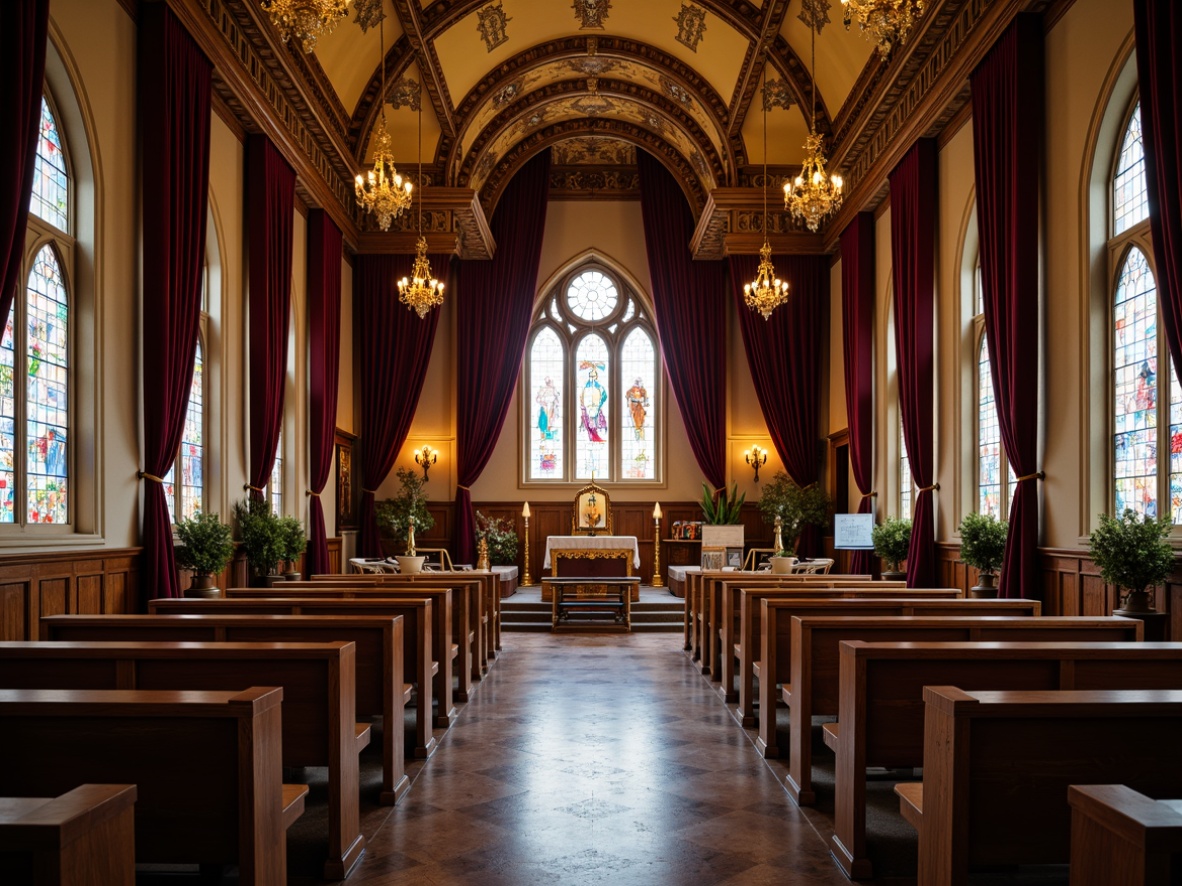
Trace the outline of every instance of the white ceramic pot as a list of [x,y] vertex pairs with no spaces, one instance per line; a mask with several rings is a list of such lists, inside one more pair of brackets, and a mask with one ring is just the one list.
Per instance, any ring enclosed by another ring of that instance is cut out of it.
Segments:
[[772,574],[790,574],[793,570],[793,568],[797,561],[796,557],[770,557],[771,568]]
[[410,556],[403,555],[395,557],[402,574],[416,574],[423,572],[423,565],[426,559],[426,556]]

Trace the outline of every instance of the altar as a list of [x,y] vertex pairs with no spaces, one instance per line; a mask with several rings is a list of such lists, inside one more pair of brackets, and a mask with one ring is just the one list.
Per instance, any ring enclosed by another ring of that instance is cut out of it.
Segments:
[[[543,565],[553,577],[630,577],[640,566],[638,539],[633,536],[596,535],[547,536]],[[552,589],[544,579],[542,585],[542,600],[547,602],[551,600]],[[639,586],[632,588],[632,601],[636,603],[639,599]],[[588,588],[594,587],[593,582],[588,582]]]

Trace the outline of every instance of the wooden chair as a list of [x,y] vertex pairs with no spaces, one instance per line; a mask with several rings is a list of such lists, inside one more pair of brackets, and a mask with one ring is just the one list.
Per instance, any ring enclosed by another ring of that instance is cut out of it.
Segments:
[[613,535],[613,526],[609,496],[606,490],[594,483],[590,483],[582,488],[576,493],[572,507],[571,524],[571,534],[594,536],[598,533]]

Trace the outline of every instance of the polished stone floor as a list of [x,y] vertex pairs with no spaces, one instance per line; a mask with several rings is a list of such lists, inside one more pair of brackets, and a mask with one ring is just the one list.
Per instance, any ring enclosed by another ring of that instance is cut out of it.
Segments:
[[524,886],[531,884],[645,886],[649,884],[849,884],[830,859],[823,839],[824,819],[797,809],[780,785],[781,766],[769,766],[681,650],[680,635],[507,635],[503,654],[430,761],[412,768],[413,788],[397,808],[366,813],[367,852],[349,884]]

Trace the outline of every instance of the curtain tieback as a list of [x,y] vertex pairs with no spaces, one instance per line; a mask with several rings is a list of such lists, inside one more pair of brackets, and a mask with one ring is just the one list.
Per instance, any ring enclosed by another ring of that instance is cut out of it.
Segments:
[[1039,471],[1016,478],[1016,482],[1022,482],[1034,479],[1041,480],[1045,480],[1045,471]]
[[261,493],[265,490],[261,487],[258,487],[248,483],[243,485],[243,489],[247,491],[252,491]]
[[164,479],[153,474],[148,473],[144,471],[137,471],[137,478],[150,480],[157,483],[162,484],[166,483]]
[[315,492],[309,489],[305,491],[305,495],[311,497],[320,498],[322,493]]
[[921,487],[916,491],[920,492],[937,491],[941,488],[939,483],[935,483],[929,486]]
[[877,491],[870,491],[872,492],[862,494],[861,497],[863,499],[868,498],[877,497],[878,495]]
[[470,491],[470,487],[461,484],[457,484],[456,486],[457,490],[461,490]]
[[377,489],[370,489],[362,487],[361,491],[363,494],[367,494],[376,495],[378,491]]

